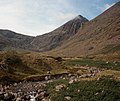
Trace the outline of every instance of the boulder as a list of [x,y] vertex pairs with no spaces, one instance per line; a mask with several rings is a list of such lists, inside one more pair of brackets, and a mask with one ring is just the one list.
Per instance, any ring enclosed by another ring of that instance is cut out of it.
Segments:
[[59,85],[58,85],[55,87],[56,91],[60,91],[62,89],[66,87],[66,85],[65,84],[61,84]]
[[71,97],[70,96],[66,96],[65,99],[70,100],[71,100]]

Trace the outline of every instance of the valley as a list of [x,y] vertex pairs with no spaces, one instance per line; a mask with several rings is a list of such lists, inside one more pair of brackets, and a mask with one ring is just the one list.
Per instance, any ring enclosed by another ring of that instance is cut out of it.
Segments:
[[5,29],[0,29],[0,101],[120,101],[120,2],[118,2],[98,16],[90,21],[86,18],[81,15],[79,15],[52,31],[44,34],[43,35],[33,36],[24,35],[20,33],[17,33],[13,31]]

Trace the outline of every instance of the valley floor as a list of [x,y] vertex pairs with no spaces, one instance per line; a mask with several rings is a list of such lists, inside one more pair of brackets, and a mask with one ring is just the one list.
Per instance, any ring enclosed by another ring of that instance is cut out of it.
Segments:
[[22,55],[17,54],[10,56],[8,60],[8,58],[1,58],[0,75],[0,101],[120,101],[120,62],[118,61],[106,61],[98,59],[82,58],[68,58],[54,57],[46,56],[46,57],[35,55],[35,56],[28,54]]
[[[106,70],[102,71],[98,69],[96,69],[97,71],[93,71],[93,74],[88,74],[87,73],[80,75],[72,74],[60,75],[56,77],[52,78],[50,76],[46,76],[45,79],[46,80],[33,82],[31,81],[25,81],[8,85],[6,86],[0,85],[0,100],[7,101],[49,101],[94,101],[92,100],[99,101],[119,101],[120,99],[120,71],[112,70]],[[95,72],[97,73],[95,74],[94,74]]]

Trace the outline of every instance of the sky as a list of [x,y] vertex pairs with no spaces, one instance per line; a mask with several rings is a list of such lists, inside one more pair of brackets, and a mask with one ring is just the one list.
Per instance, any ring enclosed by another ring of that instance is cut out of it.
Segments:
[[0,0],[0,29],[6,29],[10,30],[23,34],[33,36],[41,35],[49,32],[55,29],[68,21],[72,19],[78,15],[81,15],[85,17],[90,20],[94,18],[119,1],[120,0]]

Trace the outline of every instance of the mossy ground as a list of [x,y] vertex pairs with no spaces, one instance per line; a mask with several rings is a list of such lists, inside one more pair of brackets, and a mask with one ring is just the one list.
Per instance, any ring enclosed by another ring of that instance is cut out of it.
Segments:
[[100,60],[89,59],[83,58],[84,59],[80,59],[70,60],[66,61],[66,65],[73,66],[77,65],[82,66],[95,67],[106,69],[120,70],[120,62],[115,62],[109,61],[111,62]]
[[[66,80],[62,80],[60,79],[51,83],[47,84],[47,85],[44,89],[50,94],[49,96],[52,100],[53,101],[68,101],[68,100],[64,98],[67,96],[71,97],[70,101],[119,101],[120,99],[120,82],[115,80],[112,76],[104,76],[106,77],[102,77],[98,80],[90,80],[92,81],[82,80],[80,81],[72,84],[68,84],[68,81]],[[65,84],[66,86],[66,88],[62,89],[58,92],[55,91],[55,87],[60,84]]]

